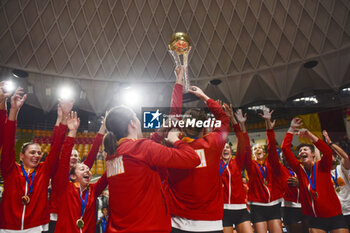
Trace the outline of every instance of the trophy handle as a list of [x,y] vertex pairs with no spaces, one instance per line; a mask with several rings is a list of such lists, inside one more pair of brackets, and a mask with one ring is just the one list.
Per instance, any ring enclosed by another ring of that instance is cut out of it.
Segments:
[[190,50],[186,52],[183,55],[183,61],[184,65],[183,63],[184,69],[184,79],[183,88],[185,93],[187,93],[190,87],[189,77],[188,72],[188,55],[190,51]]
[[169,50],[169,53],[173,56],[176,66],[181,66],[181,61],[179,55],[175,52],[177,51],[171,50]]

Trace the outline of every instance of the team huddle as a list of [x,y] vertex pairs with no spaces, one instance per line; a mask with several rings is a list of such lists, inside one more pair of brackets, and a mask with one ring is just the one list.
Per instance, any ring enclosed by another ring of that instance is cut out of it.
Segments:
[[[222,123],[213,128],[193,126],[181,128],[161,128],[148,138],[143,138],[141,124],[134,111],[125,106],[117,106],[107,112],[87,158],[82,162],[77,159],[77,151],[73,150],[80,122],[76,112],[72,112],[73,101],[60,101],[57,112],[57,120],[53,133],[50,151],[45,160],[41,162],[42,153],[39,145],[33,142],[23,144],[17,164],[15,150],[17,116],[27,97],[19,87],[12,96],[3,89],[4,83],[0,83],[0,143],[1,153],[0,168],[4,183],[4,191],[0,206],[0,233],[20,232],[25,233],[39,232],[94,233],[96,224],[96,199],[108,187],[109,193],[108,218],[105,232],[185,232],[282,232],[282,222],[289,232],[349,232],[350,222],[350,157],[324,133],[325,142],[306,129],[302,128],[303,122],[298,118],[293,119],[281,145],[282,155],[278,155],[271,110],[265,108],[260,116],[266,121],[267,150],[257,144],[251,146],[245,123],[248,117],[239,110],[234,113],[232,106],[210,98],[199,88],[194,86],[188,91],[203,101],[216,120]],[[184,68],[180,66],[175,69],[177,79],[173,90],[169,115],[178,116],[182,113],[183,81]],[[102,143],[106,154],[106,171],[95,184],[90,183],[92,176],[90,171]],[[197,108],[187,110],[184,114],[185,118],[206,121],[208,116],[205,112]],[[295,156],[291,148],[294,135],[309,139],[313,144],[300,143]],[[227,141],[231,128],[237,139],[236,155],[232,157],[232,151]],[[11,107],[7,111],[7,99],[10,99]],[[174,117],[168,121],[187,120]],[[315,152],[315,146],[320,152],[320,157]],[[52,190],[48,196],[49,185]]]

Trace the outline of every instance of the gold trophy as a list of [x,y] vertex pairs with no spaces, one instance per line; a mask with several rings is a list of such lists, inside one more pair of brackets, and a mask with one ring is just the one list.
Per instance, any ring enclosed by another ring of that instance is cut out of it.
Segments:
[[180,66],[182,65],[180,57],[181,54],[183,58],[184,74],[184,79],[183,88],[185,93],[187,93],[190,87],[188,72],[188,55],[191,49],[189,36],[186,33],[182,32],[177,32],[172,35],[172,36],[169,43],[169,51],[172,56],[173,56],[176,66]]

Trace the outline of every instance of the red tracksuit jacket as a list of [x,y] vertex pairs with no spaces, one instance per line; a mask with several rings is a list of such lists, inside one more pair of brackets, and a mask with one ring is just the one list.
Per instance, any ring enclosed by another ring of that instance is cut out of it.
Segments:
[[[91,169],[96,158],[99,148],[102,143],[103,137],[105,135],[101,134],[97,134],[94,141],[92,146],[87,157],[84,161],[83,163],[89,167]],[[59,203],[57,203],[57,192],[58,192],[56,183],[57,179],[56,176],[60,175],[56,173],[53,179],[51,181],[51,193],[49,202],[50,206],[50,213],[57,213],[57,210]],[[69,171],[67,174],[67,180],[69,175],[68,176]]]
[[[0,225],[0,229],[5,229],[18,230],[31,228],[43,225],[49,223],[48,185],[54,169],[55,163],[59,155],[62,144],[60,144],[61,139],[65,136],[66,126],[61,125],[55,128],[57,137],[57,140],[54,141],[49,154],[44,162],[39,164],[35,171],[35,176],[32,194],[30,196],[30,201],[28,205],[23,205],[21,201],[22,196],[26,195],[29,191],[29,186],[27,184],[20,165],[15,162],[16,157],[14,149],[15,145],[16,125],[16,121],[11,121],[7,120],[3,134],[5,135],[3,148],[0,165],[1,171],[4,181],[4,191],[0,208],[2,217]],[[32,171],[29,180],[31,181]]]
[[191,140],[188,144],[197,152],[201,159],[201,163],[198,167],[189,170],[169,169],[169,175],[168,180],[169,186],[167,193],[171,214],[182,217],[194,220],[222,220],[223,214],[222,182],[219,171],[221,154],[227,139],[230,125],[230,120],[220,106],[214,100],[210,99],[206,102],[208,107],[217,120],[221,120],[221,127],[215,129],[214,131],[199,139]]
[[[246,167],[248,174],[249,178],[249,182],[248,201],[251,202],[268,203],[282,198],[284,191],[282,187],[280,186],[281,168],[282,165],[279,162],[277,151],[274,130],[267,130],[267,135],[268,153],[267,160],[265,160],[265,164],[267,171],[266,175],[267,185],[264,184],[264,177],[260,171],[258,163],[252,159],[251,155],[251,151],[249,143],[246,146]],[[247,133],[245,133],[245,142],[249,142],[249,137]]]
[[296,173],[290,168],[288,168],[284,166],[282,166],[281,182],[281,188],[282,186],[284,190],[283,199],[286,201],[294,202],[296,203],[300,203],[300,191],[298,187],[293,187],[288,185],[287,181],[289,177],[297,177]]
[[109,216],[106,233],[123,232],[171,232],[171,225],[170,214],[161,185],[160,177],[157,171],[157,167],[162,167],[186,169],[192,168],[200,164],[200,160],[198,156],[189,145],[180,140],[175,143],[173,148],[169,148],[161,145],[149,139],[141,139],[137,140],[127,139],[122,139],[120,144],[117,149],[115,154],[106,158],[107,173],[110,197],[109,202]]
[[[236,157],[231,159],[225,169],[222,173],[223,190],[224,206],[225,209],[246,209],[246,204],[245,200],[246,198],[246,191],[244,187],[241,175],[244,164],[244,154],[245,148],[244,143],[244,137],[242,132],[240,129],[238,124],[234,125],[234,130],[236,134],[237,140],[237,148]],[[241,208],[237,208],[237,204],[242,206]]]
[[[55,232],[84,233],[90,233],[95,231],[96,223],[96,200],[97,198],[107,186],[107,178],[105,172],[95,184],[89,184],[88,189],[88,198],[85,210],[83,216],[84,226],[81,230],[77,227],[76,222],[81,216],[81,209],[82,205],[80,197],[80,188],[79,184],[71,182],[67,177],[70,169],[70,160],[71,152],[75,142],[75,138],[67,137],[64,144],[56,177],[56,181],[58,198],[58,220],[56,225]],[[87,189],[82,192],[81,196],[84,200]]]
[[314,145],[322,152],[323,156],[320,161],[316,162],[316,174],[313,178],[313,171],[311,171],[311,180],[316,179],[315,186],[316,186],[315,190],[318,194],[316,199],[314,192],[310,186],[310,184],[306,172],[301,164],[294,155],[290,148],[293,137],[293,134],[287,133],[282,144],[282,150],[288,163],[298,176],[300,192],[300,201],[302,205],[302,214],[315,217],[326,218],[336,216],[342,213],[340,202],[333,187],[330,173],[332,164],[332,150],[326,143],[319,139]]

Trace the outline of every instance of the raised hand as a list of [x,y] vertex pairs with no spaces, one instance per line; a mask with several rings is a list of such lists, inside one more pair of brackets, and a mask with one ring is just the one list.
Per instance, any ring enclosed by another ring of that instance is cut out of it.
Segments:
[[266,125],[267,129],[273,129],[274,126],[276,122],[276,121],[275,119],[272,123],[271,120],[272,114],[274,111],[272,110],[271,112],[269,108],[264,108],[263,110],[263,114],[259,113],[259,117],[260,116],[266,121]]
[[6,92],[5,87],[5,81],[1,81],[0,84],[0,103],[3,103],[11,94],[11,92]]
[[174,72],[176,76],[176,83],[183,85],[181,84],[183,84],[184,76],[184,68],[181,64],[181,66],[177,66],[174,71]]
[[304,128],[300,129],[296,134],[300,137],[305,138],[309,138],[310,136],[310,131]]
[[174,128],[175,129],[171,129],[168,133],[168,135],[166,139],[165,137],[165,142],[170,144],[173,145],[174,145],[175,142],[179,140],[180,132],[178,129]]
[[178,120],[178,119],[174,117],[170,117],[165,121],[164,125],[162,123],[162,127],[161,128],[157,130],[157,132],[162,138],[166,137],[169,130],[171,130],[171,128],[165,127],[164,126],[165,124],[167,126],[172,125],[176,125],[170,122],[177,122]]
[[245,112],[244,116],[241,109],[238,109],[235,114],[236,118],[239,123],[243,124],[245,123],[247,119],[247,115]]
[[199,98],[203,100],[203,101],[207,101],[209,98],[200,88],[195,86],[191,86],[189,90],[189,93],[191,93],[195,95]]
[[294,118],[293,119],[291,122],[290,127],[288,131],[288,132],[293,133],[296,131],[297,131],[298,128],[301,127],[302,123],[303,125],[303,122],[301,118],[296,118],[298,117]]
[[[77,116],[77,112],[73,112],[73,110],[67,120],[67,124],[69,131],[70,134],[70,132],[74,132],[76,133],[78,129],[80,124],[80,120]],[[69,137],[69,133],[68,135]]]
[[218,99],[216,101],[218,105],[223,107],[223,103],[222,100]]
[[74,104],[74,100],[65,100],[59,99],[59,104],[61,108],[63,116],[64,115],[69,115],[71,111]]
[[259,113],[259,117],[260,115],[263,119],[267,120],[271,120],[272,113],[275,111],[272,110],[271,112],[269,108],[264,108],[263,110],[263,114]]
[[223,104],[223,108],[228,117],[230,118],[231,122],[231,123],[236,124],[237,124],[237,122],[234,116],[234,114],[232,104],[229,105],[225,103]]
[[105,120],[108,112],[106,111],[105,115],[100,117],[102,118],[102,124],[101,125],[98,133],[103,134],[105,134],[106,130]]
[[19,88],[21,87],[17,88],[14,94],[11,98],[11,109],[17,110],[18,111],[23,105],[26,99],[27,95],[23,93],[23,88]]
[[325,139],[325,140],[328,144],[332,143],[332,142],[329,136],[327,131],[325,130],[323,130],[322,133]]

